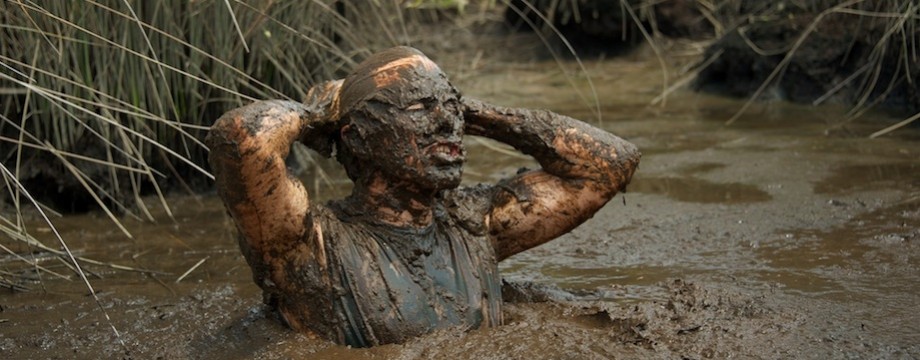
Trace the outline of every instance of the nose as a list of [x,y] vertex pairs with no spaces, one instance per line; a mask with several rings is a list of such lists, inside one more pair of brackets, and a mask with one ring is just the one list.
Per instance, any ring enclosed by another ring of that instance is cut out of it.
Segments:
[[447,110],[443,105],[437,105],[433,111],[435,127],[435,133],[444,134],[457,134],[462,128],[462,121],[457,114],[455,114]]

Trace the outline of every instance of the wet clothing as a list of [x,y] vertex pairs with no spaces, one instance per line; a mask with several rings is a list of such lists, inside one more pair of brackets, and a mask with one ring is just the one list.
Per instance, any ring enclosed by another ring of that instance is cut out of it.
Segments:
[[[308,271],[298,275],[305,297],[325,297],[326,301],[313,301],[310,313],[318,315],[305,320],[313,330],[340,343],[361,347],[404,341],[440,328],[459,326],[470,328],[499,325],[501,321],[501,290],[494,250],[480,221],[464,220],[457,214],[465,205],[455,197],[461,191],[454,191],[447,194],[454,199],[442,201],[435,209],[433,224],[425,228],[400,228],[378,223],[359,214],[351,213],[346,207],[334,204],[327,207],[317,206],[312,209],[312,218],[322,229],[326,266],[307,266]],[[297,302],[297,299],[280,299],[283,307],[285,302]],[[286,293],[278,296],[292,296]]]

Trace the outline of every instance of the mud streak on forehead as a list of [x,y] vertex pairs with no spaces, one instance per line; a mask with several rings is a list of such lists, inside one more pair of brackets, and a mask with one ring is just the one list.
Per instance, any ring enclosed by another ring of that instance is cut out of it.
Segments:
[[377,69],[374,77],[375,87],[378,89],[389,85],[401,79],[400,70],[404,68],[421,67],[427,72],[433,72],[439,70],[438,66],[428,58],[421,55],[412,55],[407,57],[402,58],[392,61],[381,66]]

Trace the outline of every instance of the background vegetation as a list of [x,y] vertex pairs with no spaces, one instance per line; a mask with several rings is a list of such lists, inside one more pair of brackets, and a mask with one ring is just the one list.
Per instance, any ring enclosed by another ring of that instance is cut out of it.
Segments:
[[[1,86],[6,94],[2,100],[2,162],[12,174],[11,182],[18,180],[36,196],[64,210],[79,210],[92,202],[75,194],[86,194],[106,206],[130,214],[143,201],[139,194],[162,193],[162,187],[181,184],[190,188],[208,175],[203,166],[206,150],[200,140],[209,123],[224,111],[255,99],[276,98],[300,98],[317,79],[328,78],[344,70],[372,44],[396,42],[394,33],[360,30],[364,28],[398,29],[393,22],[396,7],[362,2],[328,4],[316,1],[268,1],[244,2],[200,1],[133,2],[113,1],[43,2],[8,1],[0,17],[3,28],[0,39]],[[189,177],[194,183],[181,183]]]
[[506,17],[509,24],[527,29],[535,26],[548,36],[559,30],[580,53],[620,54],[640,43],[648,43],[662,57],[658,47],[666,46],[670,38],[698,40],[705,49],[704,59],[693,74],[696,89],[755,99],[775,98],[797,102],[818,104],[834,102],[852,105],[852,111],[844,122],[851,120],[877,105],[898,110],[909,115],[920,111],[920,90],[915,79],[920,79],[920,5],[915,1],[893,0],[806,0],[802,1],[706,0],[622,0],[616,1],[512,0]]

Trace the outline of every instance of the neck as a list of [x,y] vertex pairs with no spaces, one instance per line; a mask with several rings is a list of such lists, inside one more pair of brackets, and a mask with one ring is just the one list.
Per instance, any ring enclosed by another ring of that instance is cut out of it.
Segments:
[[382,176],[377,175],[371,177],[369,181],[356,182],[352,193],[348,200],[349,205],[365,215],[370,216],[386,224],[403,227],[425,227],[431,224],[433,220],[433,207],[436,191],[423,191],[413,184],[388,181]]

